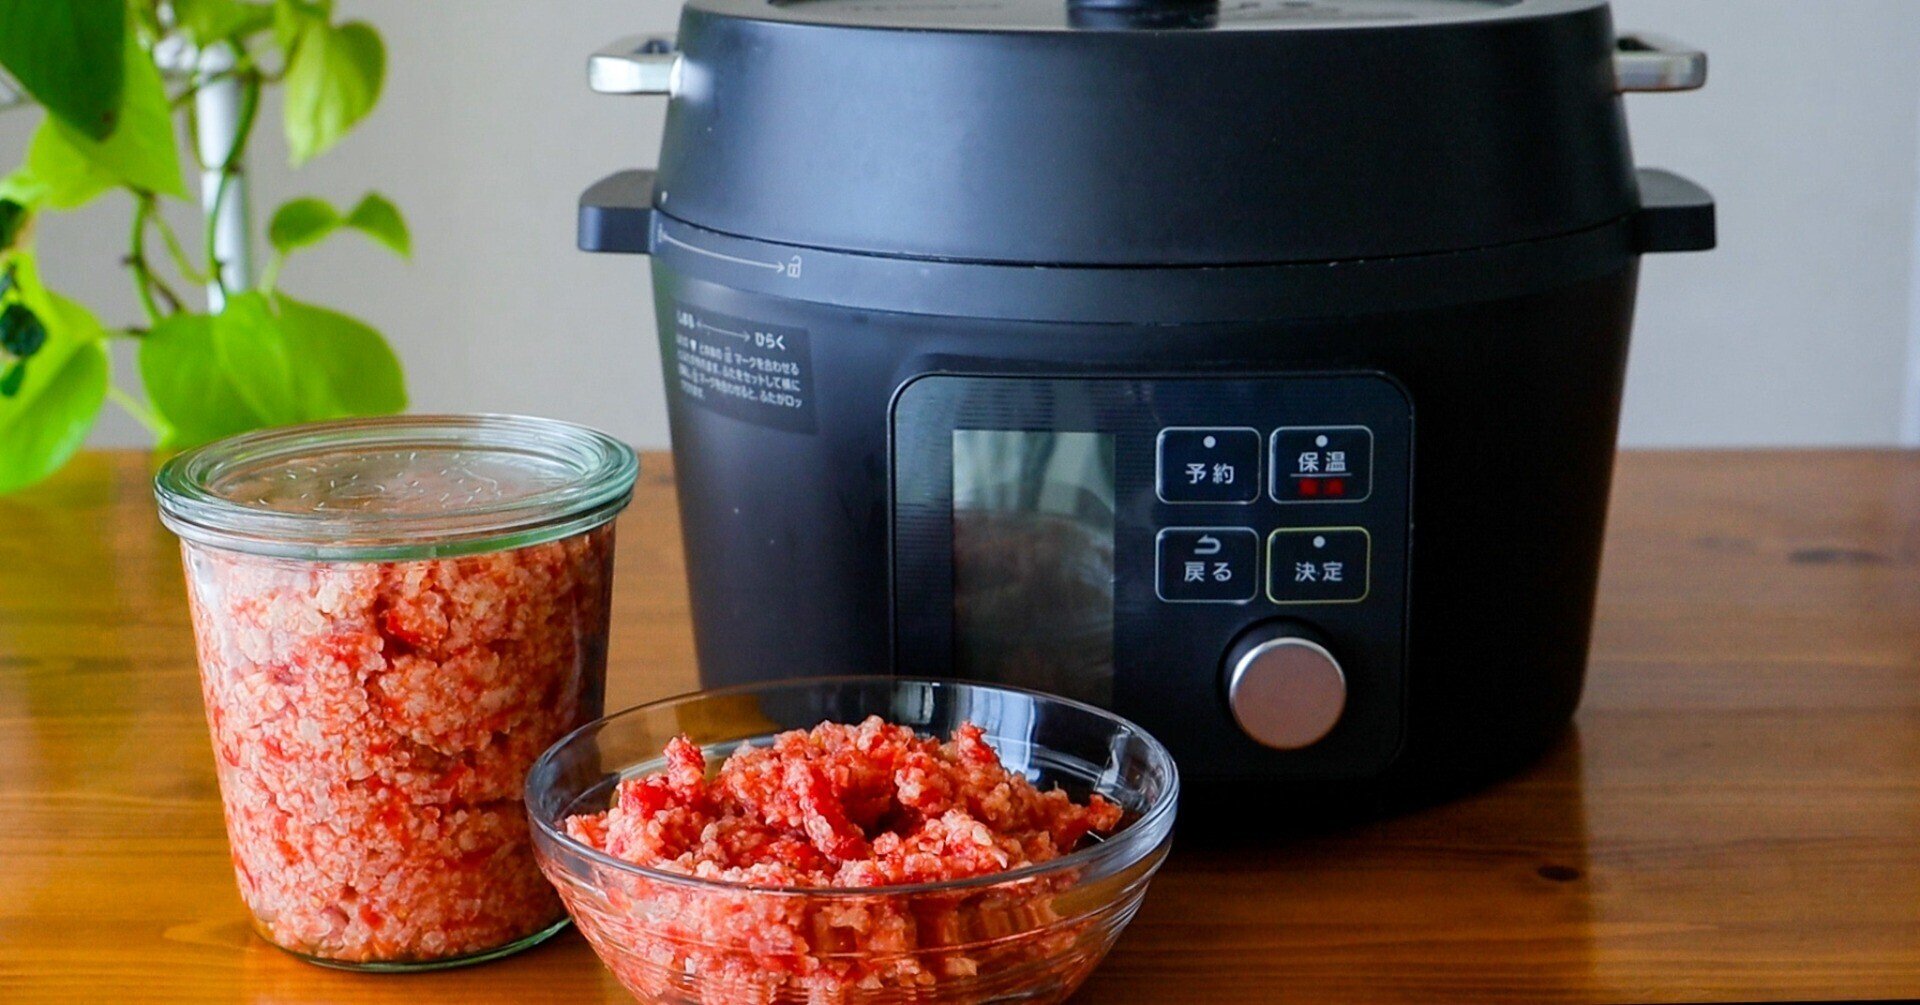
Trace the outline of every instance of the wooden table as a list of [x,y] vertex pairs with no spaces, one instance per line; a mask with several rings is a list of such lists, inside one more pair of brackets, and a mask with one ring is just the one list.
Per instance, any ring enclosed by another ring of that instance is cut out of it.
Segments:
[[[1090,1002],[1629,1002],[1920,995],[1920,454],[1820,453],[1628,454],[1620,467],[1589,692],[1574,735],[1524,775],[1448,806],[1277,845],[1231,852],[1178,847],[1129,932],[1079,1000]],[[625,1002],[576,934],[504,962],[428,976],[380,977],[329,972],[286,957],[250,935],[230,874],[173,539],[155,521],[142,456],[96,453],[34,491],[0,501],[0,1002]],[[664,458],[648,457],[636,503],[622,520],[610,704],[616,707],[688,688],[694,675],[670,478]]]

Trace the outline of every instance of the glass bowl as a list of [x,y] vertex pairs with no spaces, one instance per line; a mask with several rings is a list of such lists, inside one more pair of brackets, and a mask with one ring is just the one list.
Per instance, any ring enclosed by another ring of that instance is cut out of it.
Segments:
[[[537,860],[603,962],[640,1000],[662,1004],[1059,1002],[1087,978],[1131,919],[1169,848],[1179,787],[1176,766],[1166,749],[1140,727],[1092,706],[1014,688],[952,681],[865,676],[780,682],[707,691],[634,708],[583,726],[551,747],[529,772],[526,791]],[[765,887],[712,881],[623,862],[566,835],[568,816],[607,809],[620,779],[660,769],[666,742],[684,733],[716,764],[736,747],[827,721],[857,723],[871,714],[944,740],[964,721],[978,725],[1009,770],[1022,773],[1043,790],[1059,785],[1081,803],[1095,792],[1119,805],[1126,815],[1117,831],[1050,862],[965,880],[859,889]]]

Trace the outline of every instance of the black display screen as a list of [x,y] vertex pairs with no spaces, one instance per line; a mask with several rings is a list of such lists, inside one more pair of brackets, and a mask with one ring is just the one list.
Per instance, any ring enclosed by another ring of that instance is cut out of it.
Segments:
[[953,430],[954,668],[960,676],[1005,682],[1104,705],[1112,701],[1114,651],[1115,437],[1104,432]]

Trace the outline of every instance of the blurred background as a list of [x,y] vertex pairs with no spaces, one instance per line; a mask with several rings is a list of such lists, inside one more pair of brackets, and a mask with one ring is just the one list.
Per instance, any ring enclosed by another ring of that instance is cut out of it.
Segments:
[[[1706,91],[1628,98],[1638,162],[1684,169],[1719,198],[1721,247],[1716,253],[1647,260],[1621,436],[1628,446],[1920,445],[1920,4],[1905,0],[1615,0],[1618,27],[1673,35],[1708,50],[1713,66]],[[596,97],[584,85],[585,56],[618,35],[673,30],[679,6],[669,0],[463,0],[459,4],[338,0],[339,16],[372,20],[389,45],[387,88],[375,113],[337,148],[298,172],[290,171],[271,101],[250,159],[255,211],[307,193],[347,205],[371,184],[398,202],[414,231],[415,258],[400,264],[345,237],[304,255],[288,268],[283,288],[363,318],[387,334],[406,366],[415,411],[521,411],[590,422],[646,448],[666,445],[664,402],[644,258],[582,255],[573,249],[575,199],[587,184],[616,168],[653,165],[664,108],[663,99]],[[128,203],[119,195],[46,223],[39,242],[46,280],[124,325],[140,315],[126,276],[108,265],[124,252]],[[17,163],[39,113],[0,113],[0,163]],[[146,443],[133,421],[109,407],[93,441],[102,446]],[[115,368],[129,382],[133,367],[125,358]]]

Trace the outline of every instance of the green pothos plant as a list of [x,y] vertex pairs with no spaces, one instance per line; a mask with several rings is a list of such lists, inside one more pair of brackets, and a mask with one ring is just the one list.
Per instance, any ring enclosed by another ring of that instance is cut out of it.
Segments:
[[[0,66],[18,90],[46,111],[17,170],[0,181],[0,492],[16,490],[51,475],[76,452],[109,400],[151,429],[160,451],[172,451],[259,426],[402,410],[406,397],[400,365],[380,333],[345,314],[294,299],[275,287],[286,257],[343,229],[358,231],[405,257],[410,237],[397,207],[374,192],[343,210],[315,197],[292,200],[273,212],[266,233],[272,254],[257,283],[234,278],[233,263],[219,260],[215,222],[233,192],[262,103],[277,91],[294,166],[327,151],[371,111],[382,89],[386,56],[379,34],[365,22],[336,22],[330,0],[0,0]],[[145,319],[125,327],[109,327],[88,307],[59,294],[34,259],[35,220],[48,214],[72,210],[115,193],[129,201],[128,249],[120,262],[138,295]],[[232,144],[204,161],[195,100],[205,88],[225,85],[240,93]],[[182,149],[209,180],[203,196],[201,235],[177,233],[163,207],[188,196]],[[143,395],[131,393],[112,379],[108,342],[135,340]],[[214,309],[192,301],[197,286]]]

